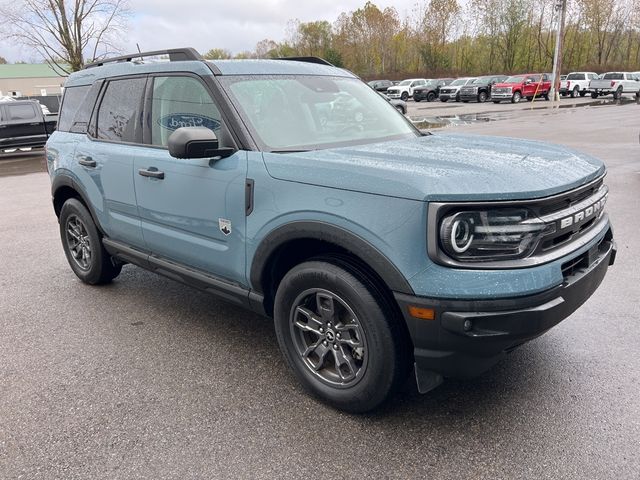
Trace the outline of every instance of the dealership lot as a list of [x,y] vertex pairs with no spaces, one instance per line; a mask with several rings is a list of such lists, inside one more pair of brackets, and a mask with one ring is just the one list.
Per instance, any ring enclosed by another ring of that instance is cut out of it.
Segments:
[[[531,105],[409,103],[409,117],[467,117],[469,124],[445,127],[446,133],[473,133],[541,139],[577,148],[605,159],[610,171],[606,181],[611,191],[608,204],[618,244],[618,258],[601,287],[580,310],[544,336],[519,349],[487,374],[470,382],[450,381],[423,397],[410,382],[387,409],[369,416],[350,416],[331,409],[305,395],[282,362],[270,321],[167,279],[127,265],[113,285],[92,288],[79,282],[65,262],[49,197],[47,174],[25,172],[42,170],[41,160],[0,159],[0,244],[2,272],[0,282],[0,478],[36,478],[341,478],[363,476],[374,478],[634,478],[640,470],[637,445],[640,434],[640,343],[637,326],[640,276],[636,251],[640,251],[636,209],[640,179],[640,106],[633,103],[577,106],[592,99],[577,99],[574,107],[531,109]],[[1,176],[9,168],[14,176]]]

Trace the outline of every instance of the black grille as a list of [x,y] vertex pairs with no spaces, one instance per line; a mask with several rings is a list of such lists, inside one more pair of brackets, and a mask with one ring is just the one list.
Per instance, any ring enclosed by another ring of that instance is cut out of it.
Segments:
[[551,203],[545,204],[540,207],[539,214],[544,215],[550,214],[568,208],[577,203],[593,195],[603,184],[603,180],[602,178],[587,187],[575,190],[555,198]]

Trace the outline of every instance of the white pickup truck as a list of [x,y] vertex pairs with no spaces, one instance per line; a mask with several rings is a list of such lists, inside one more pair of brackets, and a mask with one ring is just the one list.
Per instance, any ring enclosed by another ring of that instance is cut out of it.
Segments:
[[578,96],[583,97],[589,92],[590,82],[593,80],[598,78],[598,74],[594,72],[571,72],[566,77],[566,79],[561,81],[559,93],[563,96],[570,95],[572,99]]
[[601,78],[592,80],[589,87],[593,99],[603,95],[613,94],[613,98],[616,100],[626,93],[633,93],[640,99],[640,78],[637,74],[626,72],[606,72]]
[[420,87],[426,85],[427,81],[426,79],[408,79],[404,80],[397,85],[392,86],[387,89],[386,94],[389,98],[394,99],[400,99],[405,102],[409,97],[413,97],[413,91],[416,87]]

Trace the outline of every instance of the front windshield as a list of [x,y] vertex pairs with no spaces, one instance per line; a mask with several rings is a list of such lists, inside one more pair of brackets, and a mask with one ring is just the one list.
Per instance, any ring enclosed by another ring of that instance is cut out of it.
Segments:
[[263,75],[229,76],[220,77],[247,126],[262,150],[275,151],[293,151],[318,149],[378,142],[389,140],[420,136],[419,132],[383,97],[358,79],[341,77],[290,75],[267,76]]
[[405,80],[401,82],[400,81],[399,86],[406,86],[411,84],[412,82],[412,80]]
[[455,86],[464,85],[467,83],[468,79],[458,79],[454,81],[449,85],[451,86]]
[[488,77],[480,77],[482,78],[478,78],[473,81],[472,84],[481,84],[486,83],[491,79]]
[[525,81],[525,77],[523,76],[510,76],[512,77],[508,77],[504,82],[505,83],[524,83]]

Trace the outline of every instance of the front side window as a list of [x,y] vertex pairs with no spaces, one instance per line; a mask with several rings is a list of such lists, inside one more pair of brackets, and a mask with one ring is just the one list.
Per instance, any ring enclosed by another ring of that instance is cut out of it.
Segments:
[[254,138],[262,150],[275,151],[309,150],[370,143],[394,139],[419,136],[419,132],[381,96],[359,80],[352,78],[323,76],[287,75],[268,76],[264,75],[247,76],[225,76],[221,79]]
[[151,144],[158,146],[167,146],[169,137],[177,128],[198,126],[208,128],[216,132],[221,128],[221,116],[208,91],[200,81],[192,77],[168,76],[168,77],[154,77],[151,113]]
[[140,114],[146,79],[142,78],[115,80],[109,82],[98,111],[97,120],[97,138],[111,141],[130,142],[135,142],[139,140],[139,134],[141,130]]
[[30,104],[26,104],[16,105],[7,104],[9,120],[15,121],[26,120],[32,120],[36,117],[36,113],[34,109],[34,105]]

